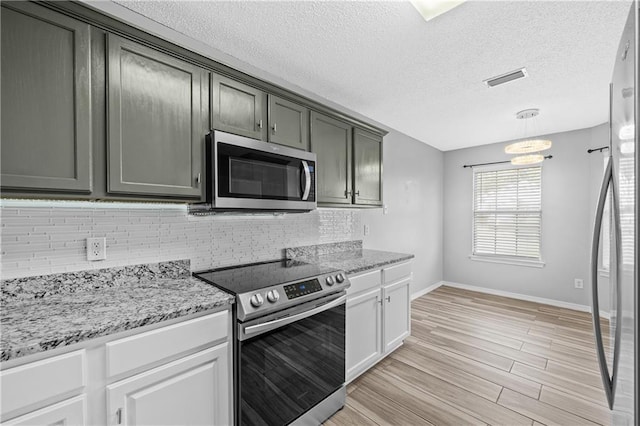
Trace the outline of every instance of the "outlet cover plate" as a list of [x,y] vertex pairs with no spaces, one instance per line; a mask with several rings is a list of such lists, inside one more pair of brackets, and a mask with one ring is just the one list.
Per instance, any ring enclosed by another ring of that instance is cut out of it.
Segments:
[[87,251],[87,260],[91,261],[100,260],[106,260],[106,237],[99,237],[97,238],[87,238],[87,245],[86,243]]
[[582,289],[583,287],[583,280],[581,279],[575,279],[574,281],[574,285],[576,289]]

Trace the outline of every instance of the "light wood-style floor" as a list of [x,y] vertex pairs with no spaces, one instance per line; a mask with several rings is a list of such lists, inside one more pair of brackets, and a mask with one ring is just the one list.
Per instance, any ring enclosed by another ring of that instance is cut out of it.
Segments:
[[609,424],[609,413],[597,366],[590,314],[556,307],[446,287],[440,288],[412,302],[412,333],[404,345],[349,385],[346,406],[324,424],[332,426],[339,425],[393,424],[398,425],[451,425],[474,424],[534,425],[545,424],[576,425]]

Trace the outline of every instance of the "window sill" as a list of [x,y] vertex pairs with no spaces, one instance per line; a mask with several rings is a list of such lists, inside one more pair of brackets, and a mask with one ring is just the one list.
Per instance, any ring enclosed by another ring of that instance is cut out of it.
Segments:
[[510,265],[530,267],[535,268],[542,268],[545,266],[545,262],[538,260],[521,260],[519,259],[487,256],[469,255],[469,259],[476,261],[486,262],[491,263],[506,264]]

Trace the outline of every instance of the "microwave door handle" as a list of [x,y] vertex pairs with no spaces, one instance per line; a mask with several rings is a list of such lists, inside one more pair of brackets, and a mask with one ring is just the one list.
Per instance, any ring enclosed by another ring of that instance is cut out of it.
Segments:
[[301,164],[303,169],[304,175],[304,186],[302,198],[302,201],[306,201],[308,199],[311,187],[311,176],[309,166],[307,161],[303,160],[301,160]]

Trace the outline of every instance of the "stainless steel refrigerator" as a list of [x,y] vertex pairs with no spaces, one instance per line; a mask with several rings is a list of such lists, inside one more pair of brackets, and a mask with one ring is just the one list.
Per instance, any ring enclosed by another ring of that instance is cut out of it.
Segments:
[[[638,13],[639,1],[635,0],[632,4],[617,54],[610,90],[610,135],[609,156],[598,200],[592,246],[591,269],[593,320],[596,339],[596,347],[603,385],[612,414],[611,423],[615,425],[636,425],[640,423],[638,395],[638,361],[639,301],[640,293],[638,289],[638,228],[637,223],[639,203],[638,170],[639,164],[638,134],[636,127],[638,120],[638,98],[636,90],[638,82]],[[599,267],[605,258],[609,266],[609,287],[607,291],[598,291]],[[609,253],[602,257],[601,248]],[[602,244],[603,237],[611,244]]]

